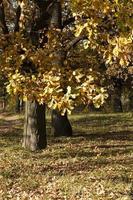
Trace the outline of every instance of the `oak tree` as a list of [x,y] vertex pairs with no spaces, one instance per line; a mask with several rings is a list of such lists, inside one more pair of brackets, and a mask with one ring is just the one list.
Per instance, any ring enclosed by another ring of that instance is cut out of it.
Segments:
[[[98,45],[95,34],[97,26],[92,20],[88,21],[88,13],[84,12],[78,13],[78,4],[72,4],[68,1],[52,0],[44,0],[40,1],[36,0],[31,1],[27,0],[9,0],[0,0],[0,18],[1,32],[0,45],[1,50],[0,57],[0,64],[2,73],[6,76],[9,82],[7,86],[7,90],[9,94],[18,95],[26,102],[25,119],[23,146],[32,150],[41,149],[46,147],[45,105],[53,110],[53,116],[52,120],[54,128],[55,135],[72,135],[72,130],[66,114],[70,113],[77,106],[81,104],[89,105],[94,104],[98,109],[104,102],[108,95],[106,90],[103,85],[104,81],[102,76],[94,65],[99,66],[98,62],[102,56],[103,49],[101,48],[99,54]],[[87,61],[87,66],[83,66],[83,64],[79,62],[73,62],[71,55],[75,48],[79,50],[79,55],[82,48],[88,48],[88,44],[90,44],[88,57],[86,57]],[[93,30],[92,35],[88,37],[89,29],[89,22]],[[84,31],[84,35],[80,33]]]

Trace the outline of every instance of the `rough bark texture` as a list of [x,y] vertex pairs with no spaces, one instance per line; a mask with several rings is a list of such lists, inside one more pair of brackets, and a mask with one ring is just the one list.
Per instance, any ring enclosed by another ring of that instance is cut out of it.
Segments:
[[22,145],[23,147],[31,150],[32,151],[39,150],[37,149],[42,149],[46,148],[47,143],[46,136],[46,129],[45,112],[45,105],[39,105],[36,101],[30,102],[32,101],[27,101],[25,104],[25,119],[24,130],[23,141]]
[[56,110],[53,110],[52,113],[52,131],[55,137],[64,136],[68,136],[66,137],[72,136],[72,128],[70,123],[67,117],[67,114],[63,115],[65,116],[61,116],[61,114]]
[[[52,113],[52,133],[53,133],[55,137],[60,136],[72,136],[72,128],[67,116],[67,112],[63,117],[57,110],[53,110]],[[51,19],[51,28],[55,28],[60,29],[62,28],[62,20],[61,5],[60,1],[56,1],[53,5],[53,7]],[[61,67],[63,67],[64,55],[63,49],[61,49],[57,54],[58,59],[54,61],[53,62],[57,65]]]

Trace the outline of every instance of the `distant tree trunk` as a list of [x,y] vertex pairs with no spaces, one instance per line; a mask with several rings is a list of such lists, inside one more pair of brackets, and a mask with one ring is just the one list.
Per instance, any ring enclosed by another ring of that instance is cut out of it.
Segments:
[[131,92],[129,87],[125,84],[124,84],[122,88],[121,99],[122,104],[122,108],[123,112],[129,112],[131,108],[130,101],[130,92]]
[[[52,131],[55,137],[60,136],[72,136],[72,128],[67,116],[67,112],[63,117],[58,110],[53,110],[52,113]],[[60,29],[62,28],[62,12],[61,3],[60,1],[56,1],[53,6],[51,21],[51,25],[50,23],[51,28]],[[53,61],[55,64],[61,67],[63,67],[64,57],[64,53],[62,48],[57,54],[58,59],[55,61]]]
[[36,101],[30,102],[32,101],[27,101],[25,104],[25,115],[24,130],[23,141],[22,145],[23,147],[31,150],[32,151],[39,150],[37,149],[42,149],[46,148],[47,144],[46,133],[46,129],[45,112],[45,105],[39,105]]
[[132,111],[133,113],[133,88],[130,94],[130,111]]
[[68,136],[66,137],[72,136],[72,128],[67,116],[67,115],[66,113],[63,117],[57,110],[53,110],[52,113],[52,131],[55,137],[64,136]]
[[7,102],[6,95],[6,90],[4,86],[3,93],[3,111],[7,110],[6,109],[6,100]]
[[16,100],[15,111],[16,113],[20,113],[21,109],[20,106],[21,108],[20,103],[19,95],[16,95]]
[[111,96],[111,102],[113,109],[114,112],[122,112],[123,111],[122,108],[121,95],[122,89],[122,85],[121,80],[117,79],[114,79],[114,83],[115,83],[113,94]]
[[20,103],[20,110],[21,112],[24,111],[24,105],[25,105],[23,100],[21,100]]
[[121,100],[121,96],[118,96],[117,93],[115,93],[112,98],[113,110],[115,112],[123,112]]

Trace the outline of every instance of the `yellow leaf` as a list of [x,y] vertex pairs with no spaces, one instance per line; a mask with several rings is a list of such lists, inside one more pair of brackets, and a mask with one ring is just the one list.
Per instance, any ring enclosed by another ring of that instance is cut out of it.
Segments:
[[113,50],[113,53],[117,58],[119,54],[119,50],[117,45]]

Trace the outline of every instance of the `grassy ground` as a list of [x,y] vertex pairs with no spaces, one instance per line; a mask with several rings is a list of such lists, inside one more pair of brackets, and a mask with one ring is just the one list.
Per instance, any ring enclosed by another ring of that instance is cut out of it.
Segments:
[[64,200],[133,200],[133,117],[132,113],[126,113],[124,114],[86,114],[74,115],[70,117],[74,132],[74,136],[71,138],[53,138],[50,134],[50,122],[48,118],[48,146],[46,150],[34,153],[22,149],[20,143],[22,135],[22,117],[7,115],[0,115],[0,173],[0,200],[12,199],[13,200]]

